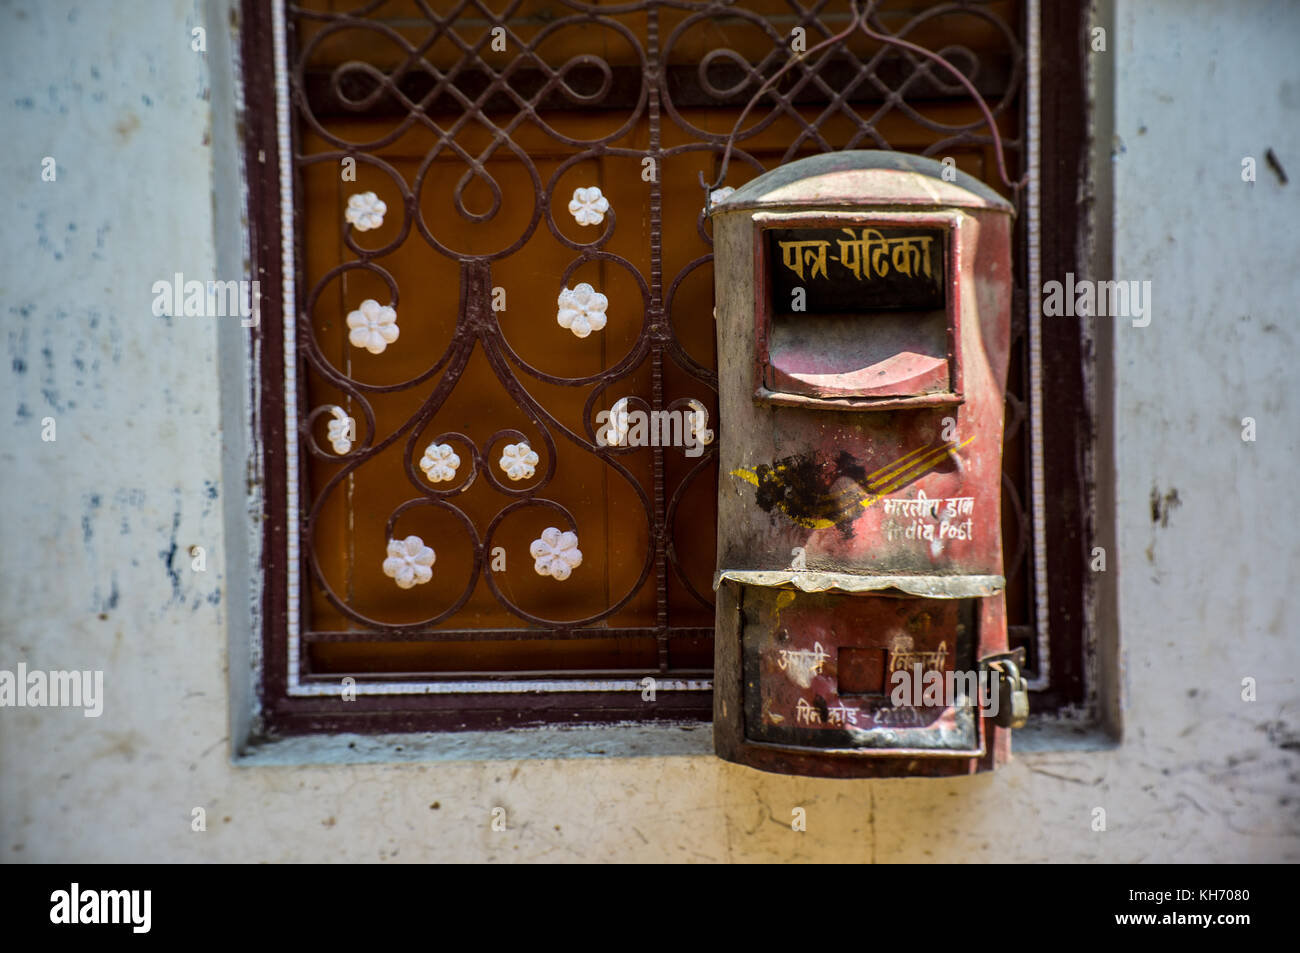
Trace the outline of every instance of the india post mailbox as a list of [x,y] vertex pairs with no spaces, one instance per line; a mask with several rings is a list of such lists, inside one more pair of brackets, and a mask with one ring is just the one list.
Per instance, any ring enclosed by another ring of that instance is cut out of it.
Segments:
[[970,773],[991,768],[1010,755],[1008,727],[1024,722],[1026,699],[1020,656],[1007,650],[1000,512],[1003,409],[1012,293],[1011,206],[983,183],[931,160],[890,152],[848,151],[796,161],[759,176],[712,208],[720,393],[720,462],[715,681],[715,748],[726,759],[775,772],[843,777]]

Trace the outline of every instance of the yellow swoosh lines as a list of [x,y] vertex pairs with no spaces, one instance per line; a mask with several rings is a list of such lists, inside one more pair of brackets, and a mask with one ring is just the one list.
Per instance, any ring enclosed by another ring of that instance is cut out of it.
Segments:
[[864,496],[857,502],[865,509],[883,497],[933,469],[945,458],[963,448],[976,438],[971,437],[959,444],[947,444],[921,458],[919,462],[901,471],[896,471],[883,485],[871,480],[870,484],[875,492]]

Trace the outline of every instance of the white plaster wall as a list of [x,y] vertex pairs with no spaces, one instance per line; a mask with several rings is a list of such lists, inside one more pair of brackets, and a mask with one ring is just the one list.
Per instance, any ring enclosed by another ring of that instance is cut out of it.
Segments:
[[[1300,287],[1300,7],[1287,3],[1119,2],[1107,54],[1115,59],[1115,275],[1153,282],[1155,309],[1149,328],[1115,328],[1117,571],[1125,664],[1125,742],[1114,751],[1023,754],[997,775],[952,781],[829,782],[768,776],[699,756],[235,768],[229,760],[226,624],[245,610],[230,603],[223,502],[245,488],[223,482],[221,391],[217,320],[153,318],[150,285],[179,271],[200,279],[240,277],[217,271],[235,197],[211,151],[211,103],[230,97],[220,70],[189,49],[190,28],[225,19],[197,2],[0,1],[0,206],[8,216],[0,246],[5,381],[0,391],[0,533],[0,667],[104,669],[107,701],[99,720],[71,710],[0,709],[0,861],[67,860],[1261,860],[1300,859],[1300,648],[1289,590],[1300,564],[1294,489],[1300,397],[1290,364],[1300,358],[1294,310]],[[1153,524],[1151,494],[1176,491],[1181,503]],[[1270,146],[1292,178],[1284,187],[1262,160]],[[209,572],[189,571],[189,546],[208,547]],[[1241,157],[1260,160],[1255,184],[1240,182]],[[1258,702],[1240,700],[1241,677],[1258,678]],[[807,808],[807,833],[790,831],[791,807]],[[510,830],[492,833],[488,814],[506,807]],[[59,161],[56,183],[39,180],[44,155]],[[208,831],[190,831],[192,807],[206,807]],[[1258,441],[1242,443],[1241,417],[1256,418]],[[57,441],[39,439],[44,416],[57,419]],[[1093,808],[1105,808],[1108,830],[1092,832]]]

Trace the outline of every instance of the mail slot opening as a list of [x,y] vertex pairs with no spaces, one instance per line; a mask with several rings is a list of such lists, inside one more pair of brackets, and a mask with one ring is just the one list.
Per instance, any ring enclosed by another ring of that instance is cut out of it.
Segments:
[[960,302],[949,287],[956,236],[954,221],[942,218],[901,220],[896,216],[807,218],[797,216],[763,219],[756,237],[765,277],[758,291],[759,391],[781,403],[785,398],[896,402],[903,401],[960,402],[960,376],[956,344]]
[[943,228],[899,226],[872,222],[834,227],[775,227],[765,230],[772,320],[767,384],[771,389],[831,396],[917,396],[944,392],[950,388],[949,348],[950,342],[946,295],[947,232]]
[[947,392],[951,386],[947,347],[947,321],[944,311],[851,315],[775,316],[770,343],[768,386],[775,390],[831,396],[917,396]]

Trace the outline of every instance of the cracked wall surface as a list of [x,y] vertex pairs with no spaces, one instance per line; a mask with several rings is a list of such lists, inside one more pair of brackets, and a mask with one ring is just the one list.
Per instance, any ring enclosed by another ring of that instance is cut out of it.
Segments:
[[[431,860],[544,861],[1091,861],[1300,860],[1300,648],[1291,592],[1300,562],[1293,474],[1300,457],[1300,391],[1290,382],[1300,350],[1293,310],[1300,293],[1300,8],[1285,2],[1221,5],[1208,0],[1119,2],[1106,56],[1115,58],[1114,277],[1153,282],[1151,325],[1114,327],[1117,544],[1106,571],[1118,573],[1125,739],[1115,750],[1022,754],[997,774],[958,780],[825,781],[764,775],[702,755],[234,767],[229,752],[227,624],[244,609],[231,606],[223,503],[246,488],[224,480],[219,335],[216,319],[153,317],[151,284],[174,275],[221,279],[218,242],[238,196],[223,194],[213,152],[213,103],[232,99],[190,41],[193,27],[220,21],[204,3],[162,0],[124,4],[17,0],[0,3],[0,115],[10,143],[0,154],[6,227],[0,295],[6,374],[1,394],[0,668],[103,669],[106,697],[101,718],[61,709],[0,708],[0,861],[427,861]],[[206,547],[207,571],[191,570],[191,546]],[[1241,181],[1242,158],[1257,159],[1256,182]],[[57,180],[41,181],[44,156],[56,158]],[[207,831],[191,831],[193,808],[206,810]],[[1241,700],[1244,677],[1256,679],[1257,701]],[[806,832],[790,830],[794,807],[806,811]],[[505,808],[506,830],[491,830],[492,808]],[[56,440],[40,439],[46,417],[56,420]],[[1244,417],[1255,420],[1256,440],[1242,440]],[[1097,807],[1105,811],[1106,831],[1093,831]]]

